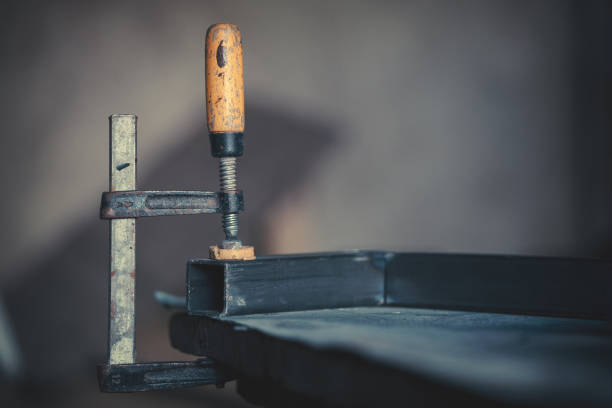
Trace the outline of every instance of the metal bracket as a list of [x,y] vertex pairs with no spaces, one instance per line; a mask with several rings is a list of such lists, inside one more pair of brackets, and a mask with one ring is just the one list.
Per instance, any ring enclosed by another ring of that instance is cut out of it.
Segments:
[[222,369],[210,359],[205,358],[193,361],[173,362],[158,362],[110,365],[98,365],[98,372],[99,386],[101,391],[111,393],[132,392],[182,388],[211,384],[222,386],[225,382],[234,379],[228,371]]
[[198,191],[120,191],[106,192],[102,194],[100,213],[100,219],[116,219],[145,217],[202,214],[243,211],[243,193],[239,190],[221,193]]

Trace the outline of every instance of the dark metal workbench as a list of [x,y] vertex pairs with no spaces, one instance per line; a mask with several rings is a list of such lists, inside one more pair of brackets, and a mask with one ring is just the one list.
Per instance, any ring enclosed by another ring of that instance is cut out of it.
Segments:
[[496,256],[421,254],[400,254],[366,251],[352,251],[343,253],[264,257],[253,262],[222,262],[195,259],[188,264],[188,314],[176,314],[171,323],[172,345],[185,352],[213,359],[239,379],[239,390],[247,399],[269,406],[298,403],[352,406],[397,405],[433,406],[466,402],[474,406],[609,406],[612,402],[612,378],[611,265],[608,261]]

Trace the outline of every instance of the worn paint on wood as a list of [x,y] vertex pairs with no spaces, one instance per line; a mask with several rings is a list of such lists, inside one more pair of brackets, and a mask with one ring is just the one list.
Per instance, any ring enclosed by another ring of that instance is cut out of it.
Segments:
[[217,24],[210,27],[207,32],[205,49],[206,71],[206,101],[208,124],[208,128],[211,133],[236,132],[244,132],[244,90],[242,40],[237,26],[230,24]]

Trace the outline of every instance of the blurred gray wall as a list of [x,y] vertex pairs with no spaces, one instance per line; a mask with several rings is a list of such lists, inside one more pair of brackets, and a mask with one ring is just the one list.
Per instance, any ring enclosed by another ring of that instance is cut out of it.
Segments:
[[[2,39],[4,50],[1,103],[3,107],[2,170],[4,188],[17,196],[2,205],[12,216],[4,218],[2,269],[9,275],[24,258],[38,256],[84,221],[95,217],[100,191],[107,189],[107,115],[120,111],[139,114],[139,174],[147,175],[170,147],[181,143],[181,129],[198,126],[205,138],[203,98],[203,32],[211,22],[232,21],[244,32],[247,101],[313,120],[334,124],[340,143],[323,157],[310,157],[314,164],[308,180],[270,212],[276,223],[270,249],[283,252],[358,247],[499,252],[565,252],[572,243],[568,183],[571,122],[570,7],[567,2],[260,2],[25,2],[5,5]],[[247,129],[253,115],[246,115],[248,144],[258,143],[258,137]],[[212,160],[204,150],[201,160]]]
[[[0,76],[2,128],[0,166],[3,186],[0,283],[29,363],[44,362],[40,378],[70,379],[103,358],[105,340],[107,224],[97,220],[100,193],[108,188],[108,114],[133,112],[139,115],[139,188],[217,189],[216,163],[209,153],[204,113],[203,36],[208,24],[232,21],[244,34],[247,109],[246,129],[247,147],[238,175],[246,194],[247,212],[242,216],[244,239],[256,244],[257,253],[297,252],[357,248],[568,255],[608,255],[610,247],[610,168],[609,35],[609,5],[604,2],[537,1],[383,2],[379,1],[239,2],[222,1],[36,2],[4,2],[1,7],[0,41],[3,57]],[[186,257],[206,255],[206,246],[222,238],[219,219],[210,217],[143,221],[138,228],[139,302],[139,346],[142,358],[177,357],[168,349],[165,331],[166,317],[149,298],[156,287],[182,293]],[[30,336],[40,329],[58,332],[42,345]]]

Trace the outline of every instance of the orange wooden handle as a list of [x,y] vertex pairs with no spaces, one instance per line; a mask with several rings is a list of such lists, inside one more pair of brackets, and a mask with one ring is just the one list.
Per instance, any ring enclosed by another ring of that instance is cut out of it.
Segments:
[[208,128],[210,133],[239,132],[244,132],[244,87],[242,41],[240,32],[237,26],[232,24],[214,24],[207,30],[205,48],[206,74],[206,101]]

